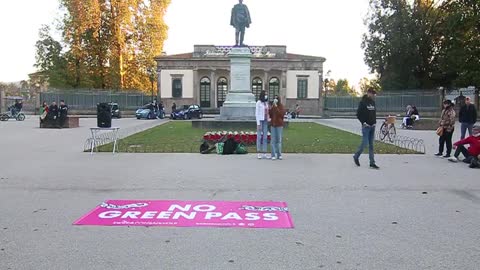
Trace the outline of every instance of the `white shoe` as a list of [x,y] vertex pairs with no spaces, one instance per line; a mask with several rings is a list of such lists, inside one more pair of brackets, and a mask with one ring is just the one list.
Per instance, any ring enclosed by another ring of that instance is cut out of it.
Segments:
[[273,159],[273,161],[277,159],[274,155],[271,159],[272,161]]
[[448,158],[448,161],[456,163],[459,161],[456,157],[452,157]]
[[258,154],[257,156],[259,160],[262,159],[262,154]]
[[280,160],[283,160],[283,157],[281,156],[277,158]]

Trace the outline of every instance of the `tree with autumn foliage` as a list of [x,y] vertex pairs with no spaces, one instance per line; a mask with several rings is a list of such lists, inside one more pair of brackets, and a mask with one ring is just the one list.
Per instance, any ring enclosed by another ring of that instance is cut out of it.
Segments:
[[480,0],[370,0],[370,11],[366,21],[369,30],[364,36],[362,45],[365,50],[365,61],[371,69],[372,73],[378,74],[379,83],[384,91],[395,90],[422,89],[432,89],[438,87],[464,87],[480,85],[480,73],[478,67],[480,63]]
[[[58,28],[62,33],[62,41],[56,41],[44,33],[40,38],[39,44],[56,42],[62,45],[61,56],[64,60],[65,80],[63,87],[109,89],[136,89],[150,92],[150,73],[155,67],[154,57],[161,54],[167,35],[168,28],[163,19],[171,0],[60,0],[60,5],[65,12]],[[48,51],[37,49],[37,67],[42,71],[52,71],[57,66],[47,66],[39,60],[41,54],[52,54]],[[54,85],[59,88],[63,86]]]

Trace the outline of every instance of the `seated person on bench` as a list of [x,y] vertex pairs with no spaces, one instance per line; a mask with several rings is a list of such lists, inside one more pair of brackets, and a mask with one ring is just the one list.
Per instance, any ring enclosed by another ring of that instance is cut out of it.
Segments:
[[419,120],[420,119],[418,109],[417,110],[416,106],[412,106],[408,105],[407,107],[407,111],[406,115],[403,119],[403,126],[409,128],[410,128],[413,126],[414,122]]

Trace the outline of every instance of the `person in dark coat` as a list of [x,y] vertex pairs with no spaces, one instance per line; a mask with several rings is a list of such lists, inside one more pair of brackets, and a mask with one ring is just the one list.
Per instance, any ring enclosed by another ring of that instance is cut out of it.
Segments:
[[61,128],[63,128],[68,115],[68,107],[63,100],[60,101],[59,114],[59,124]]
[[471,103],[471,101],[470,97],[466,97],[465,102],[465,103],[461,108],[459,114],[459,121],[461,124],[461,138],[462,140],[466,138],[466,131],[468,130],[470,136],[472,136],[472,131],[473,127],[477,120],[477,111],[475,105]]
[[49,107],[48,109],[48,113],[47,117],[49,120],[56,121],[58,117],[59,110],[58,106],[54,100]]
[[375,138],[376,118],[376,106],[374,98],[375,98],[376,92],[373,88],[370,88],[360,102],[357,112],[357,118],[360,122],[362,126],[362,142],[358,150],[355,154],[353,158],[356,165],[360,166],[359,158],[363,152],[366,145],[369,144],[369,152],[370,168],[375,169],[380,169],[376,164],[374,156],[374,142]]
[[21,112],[23,108],[23,102],[21,100],[17,100],[14,106],[15,113],[13,114],[15,115]]

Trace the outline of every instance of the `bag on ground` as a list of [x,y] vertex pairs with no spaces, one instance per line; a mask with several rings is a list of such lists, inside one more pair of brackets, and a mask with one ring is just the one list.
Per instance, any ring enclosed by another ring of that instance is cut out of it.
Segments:
[[225,141],[223,149],[223,155],[229,155],[234,154],[237,148],[238,144],[233,138],[230,138]]
[[222,155],[223,155],[224,145],[224,143],[217,143],[216,146],[217,154]]
[[244,144],[240,143],[237,146],[237,147],[235,151],[236,154],[248,154],[248,152],[247,148]]

